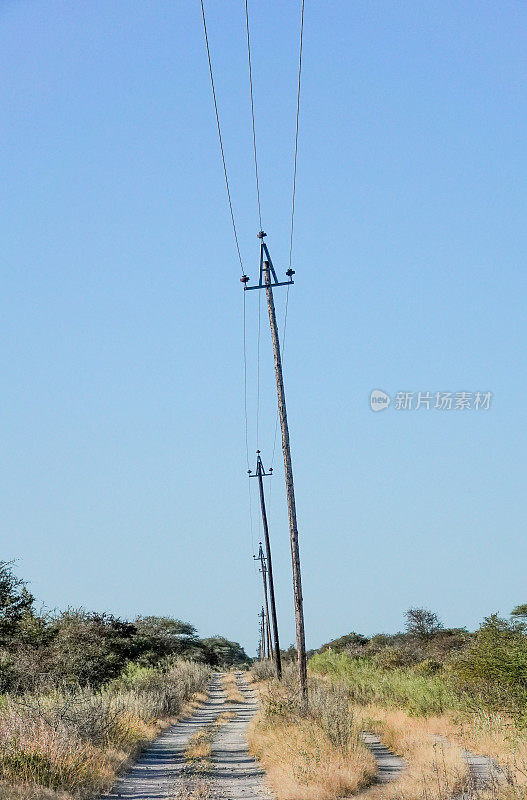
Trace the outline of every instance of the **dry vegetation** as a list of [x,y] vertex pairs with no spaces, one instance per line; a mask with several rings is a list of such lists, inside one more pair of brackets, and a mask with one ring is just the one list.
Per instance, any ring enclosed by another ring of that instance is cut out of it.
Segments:
[[192,783],[178,790],[172,800],[213,800],[212,788],[209,782],[203,780]]
[[213,668],[229,668],[245,664],[249,660],[241,646],[220,636],[200,640],[192,624],[170,617],[148,616],[129,621],[119,619],[110,614],[69,608],[65,611],[51,614],[35,611],[35,601],[24,581],[15,574],[11,564],[0,561],[0,800],[62,800],[74,796],[76,800],[99,793],[111,784],[117,770],[121,769],[143,744],[157,736],[161,729],[182,714],[193,697],[198,701]]
[[185,750],[185,758],[190,767],[196,772],[206,772],[210,770],[211,766],[212,741],[219,728],[233,718],[234,714],[231,712],[223,712],[218,715],[214,721],[205,726],[191,737]]
[[187,762],[201,771],[208,769],[212,750],[211,745],[211,737],[208,731],[202,729],[191,737],[185,750],[185,758]]
[[303,714],[297,704],[298,693],[293,669],[286,669],[283,685],[272,679],[259,685],[263,711],[249,729],[249,743],[251,752],[258,758],[266,770],[271,786],[279,800],[331,800],[353,794],[370,783],[375,773],[375,760],[359,739],[359,731],[349,704],[347,693],[334,686],[312,683],[309,713]]
[[245,698],[238,686],[236,679],[236,674],[233,672],[227,672],[222,675],[222,684],[227,700],[232,703],[245,703]]
[[[367,794],[372,797],[391,798],[403,796],[409,800],[421,798],[450,798],[462,792],[501,800],[527,797],[527,743],[524,705],[513,694],[504,711],[495,707],[496,688],[490,687],[487,699],[479,688],[469,691],[465,686],[462,690],[446,670],[427,675],[412,667],[380,668],[378,663],[370,659],[325,651],[311,660],[309,668],[326,681],[346,686],[353,700],[354,713],[365,728],[379,734],[385,744],[407,761],[408,767],[396,784],[373,787]],[[460,752],[464,748],[476,754],[497,759],[501,772],[487,789],[477,791],[470,785],[468,768]],[[465,664],[470,655],[464,655]]]
[[191,704],[199,702],[199,692],[205,688],[210,672],[208,667],[189,662],[177,661],[163,669],[147,668],[129,669],[125,678],[116,680],[97,692],[76,687],[70,692],[53,692],[43,695],[26,695],[14,698],[6,697],[0,715],[0,770],[1,780],[0,797],[4,800],[17,800],[48,797],[57,799],[87,797],[109,788],[116,774],[138,751],[143,744],[155,738],[163,727],[169,724]]
[[403,797],[407,800],[439,800],[458,796],[467,791],[469,784],[469,774],[468,767],[459,747],[450,744],[445,735],[448,731],[443,718],[426,718],[412,717],[401,710],[389,709],[371,704],[367,706],[354,706],[355,713],[364,729],[378,734],[386,746],[405,760],[407,766],[396,782],[376,785],[369,790],[368,797],[389,800]]
[[[272,667],[266,662],[255,665],[252,674],[259,683],[263,712],[251,731],[251,750],[264,764],[279,800],[311,800],[344,797],[360,791],[369,800],[446,800],[461,796],[475,800],[525,800],[527,796],[527,743],[524,706],[514,698],[505,711],[486,706],[482,690],[462,690],[441,671],[412,667],[379,666],[385,661],[391,662],[392,652],[383,654],[383,660],[353,656],[326,652],[310,660],[310,708],[307,717],[296,710],[290,673],[282,690],[272,678]],[[395,782],[382,784],[371,783],[372,770],[356,740],[361,729],[377,733],[385,744],[406,761],[407,767]],[[496,759],[501,769],[485,789],[475,787],[470,779],[468,766],[462,752],[463,748]],[[487,703],[494,702],[495,692],[490,691]]]

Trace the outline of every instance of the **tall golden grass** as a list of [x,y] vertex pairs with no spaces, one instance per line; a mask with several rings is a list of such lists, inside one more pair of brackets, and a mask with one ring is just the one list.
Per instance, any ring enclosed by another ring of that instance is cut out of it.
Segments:
[[109,788],[116,774],[144,743],[155,737],[161,729],[175,719],[196,694],[205,688],[210,672],[208,668],[191,662],[176,661],[164,670],[152,668],[134,671],[132,667],[121,681],[116,681],[99,692],[75,689],[40,696],[6,697],[0,712],[0,798],[15,800],[20,797],[31,797],[37,791],[61,797],[84,798]]
[[240,690],[236,681],[236,674],[233,672],[228,672],[222,674],[222,684],[227,700],[232,703],[245,703],[245,698]]
[[296,700],[298,693],[292,671],[286,669],[284,685],[275,680],[260,684],[261,712],[249,729],[249,744],[252,754],[258,758],[266,770],[271,787],[279,800],[329,800],[354,794],[372,782],[375,773],[375,760],[359,739],[359,732],[347,696],[336,687],[312,685],[309,712],[304,715]]
[[356,717],[363,729],[377,733],[386,746],[405,760],[406,768],[394,782],[374,785],[367,793],[370,799],[393,800],[403,797],[407,800],[448,800],[466,793],[470,784],[468,767],[460,748],[447,738],[448,728],[444,717],[426,718],[409,716],[404,710],[386,708],[372,703],[364,706],[354,705]]

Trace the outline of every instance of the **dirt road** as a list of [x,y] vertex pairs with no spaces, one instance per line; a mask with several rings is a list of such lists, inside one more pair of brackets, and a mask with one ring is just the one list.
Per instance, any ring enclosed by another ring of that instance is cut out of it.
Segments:
[[[217,674],[210,680],[208,701],[189,718],[181,721],[167,730],[144,751],[136,763],[118,780],[104,800],[164,800],[189,800],[195,797],[201,800],[269,800],[271,795],[265,784],[263,771],[258,763],[249,753],[246,736],[247,727],[257,711],[257,697],[240,673],[235,679],[245,699],[244,703],[228,702],[222,687],[221,675]],[[197,763],[189,762],[187,749],[197,734],[209,732],[211,754]]]

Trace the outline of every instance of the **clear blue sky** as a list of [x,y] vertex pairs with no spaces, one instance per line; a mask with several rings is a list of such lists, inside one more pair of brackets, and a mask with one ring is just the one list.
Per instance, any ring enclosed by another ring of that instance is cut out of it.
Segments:
[[[0,8],[1,201],[2,253],[1,529],[3,559],[19,559],[19,570],[47,607],[84,606],[121,615],[170,614],[192,621],[202,634],[223,633],[255,651],[261,587],[252,563],[243,419],[242,293],[225,195],[198,1],[108,0],[89,3],[4,0]],[[474,627],[485,614],[527,601],[525,578],[525,384],[527,8],[523,2],[306,2],[303,77],[294,264],[297,282],[291,291],[285,364],[304,576],[307,640],[310,647],[348,631],[396,631],[409,605],[431,606],[447,624]],[[275,265],[283,273],[287,260],[300,3],[287,0],[251,1],[256,116],[264,226]],[[257,275],[258,248],[243,3],[208,1],[208,23],[233,201],[247,273]],[[376,387],[386,391],[489,390],[495,394],[489,411],[369,411],[369,392]],[[288,532],[278,445],[272,491],[272,529],[282,642],[294,640]],[[271,463],[275,402],[266,314],[262,316],[260,444],[265,464]],[[247,294],[251,458],[255,449],[257,292]],[[276,299],[282,316],[284,289]]]

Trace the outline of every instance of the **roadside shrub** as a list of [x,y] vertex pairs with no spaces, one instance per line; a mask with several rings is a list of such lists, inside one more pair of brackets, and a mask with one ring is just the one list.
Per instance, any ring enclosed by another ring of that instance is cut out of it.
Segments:
[[0,772],[2,780],[20,784],[34,784],[53,789],[76,790],[80,788],[90,789],[98,787],[106,774],[108,763],[104,756],[97,748],[75,736],[69,728],[58,719],[51,721],[25,708],[12,704],[0,714]]
[[276,676],[276,670],[274,666],[274,663],[268,660],[262,661],[255,661],[252,666],[251,670],[256,680],[270,680]]
[[357,739],[357,729],[350,703],[350,695],[348,689],[343,685],[311,680],[309,686],[309,712],[313,719],[316,720],[334,746],[344,751]]

